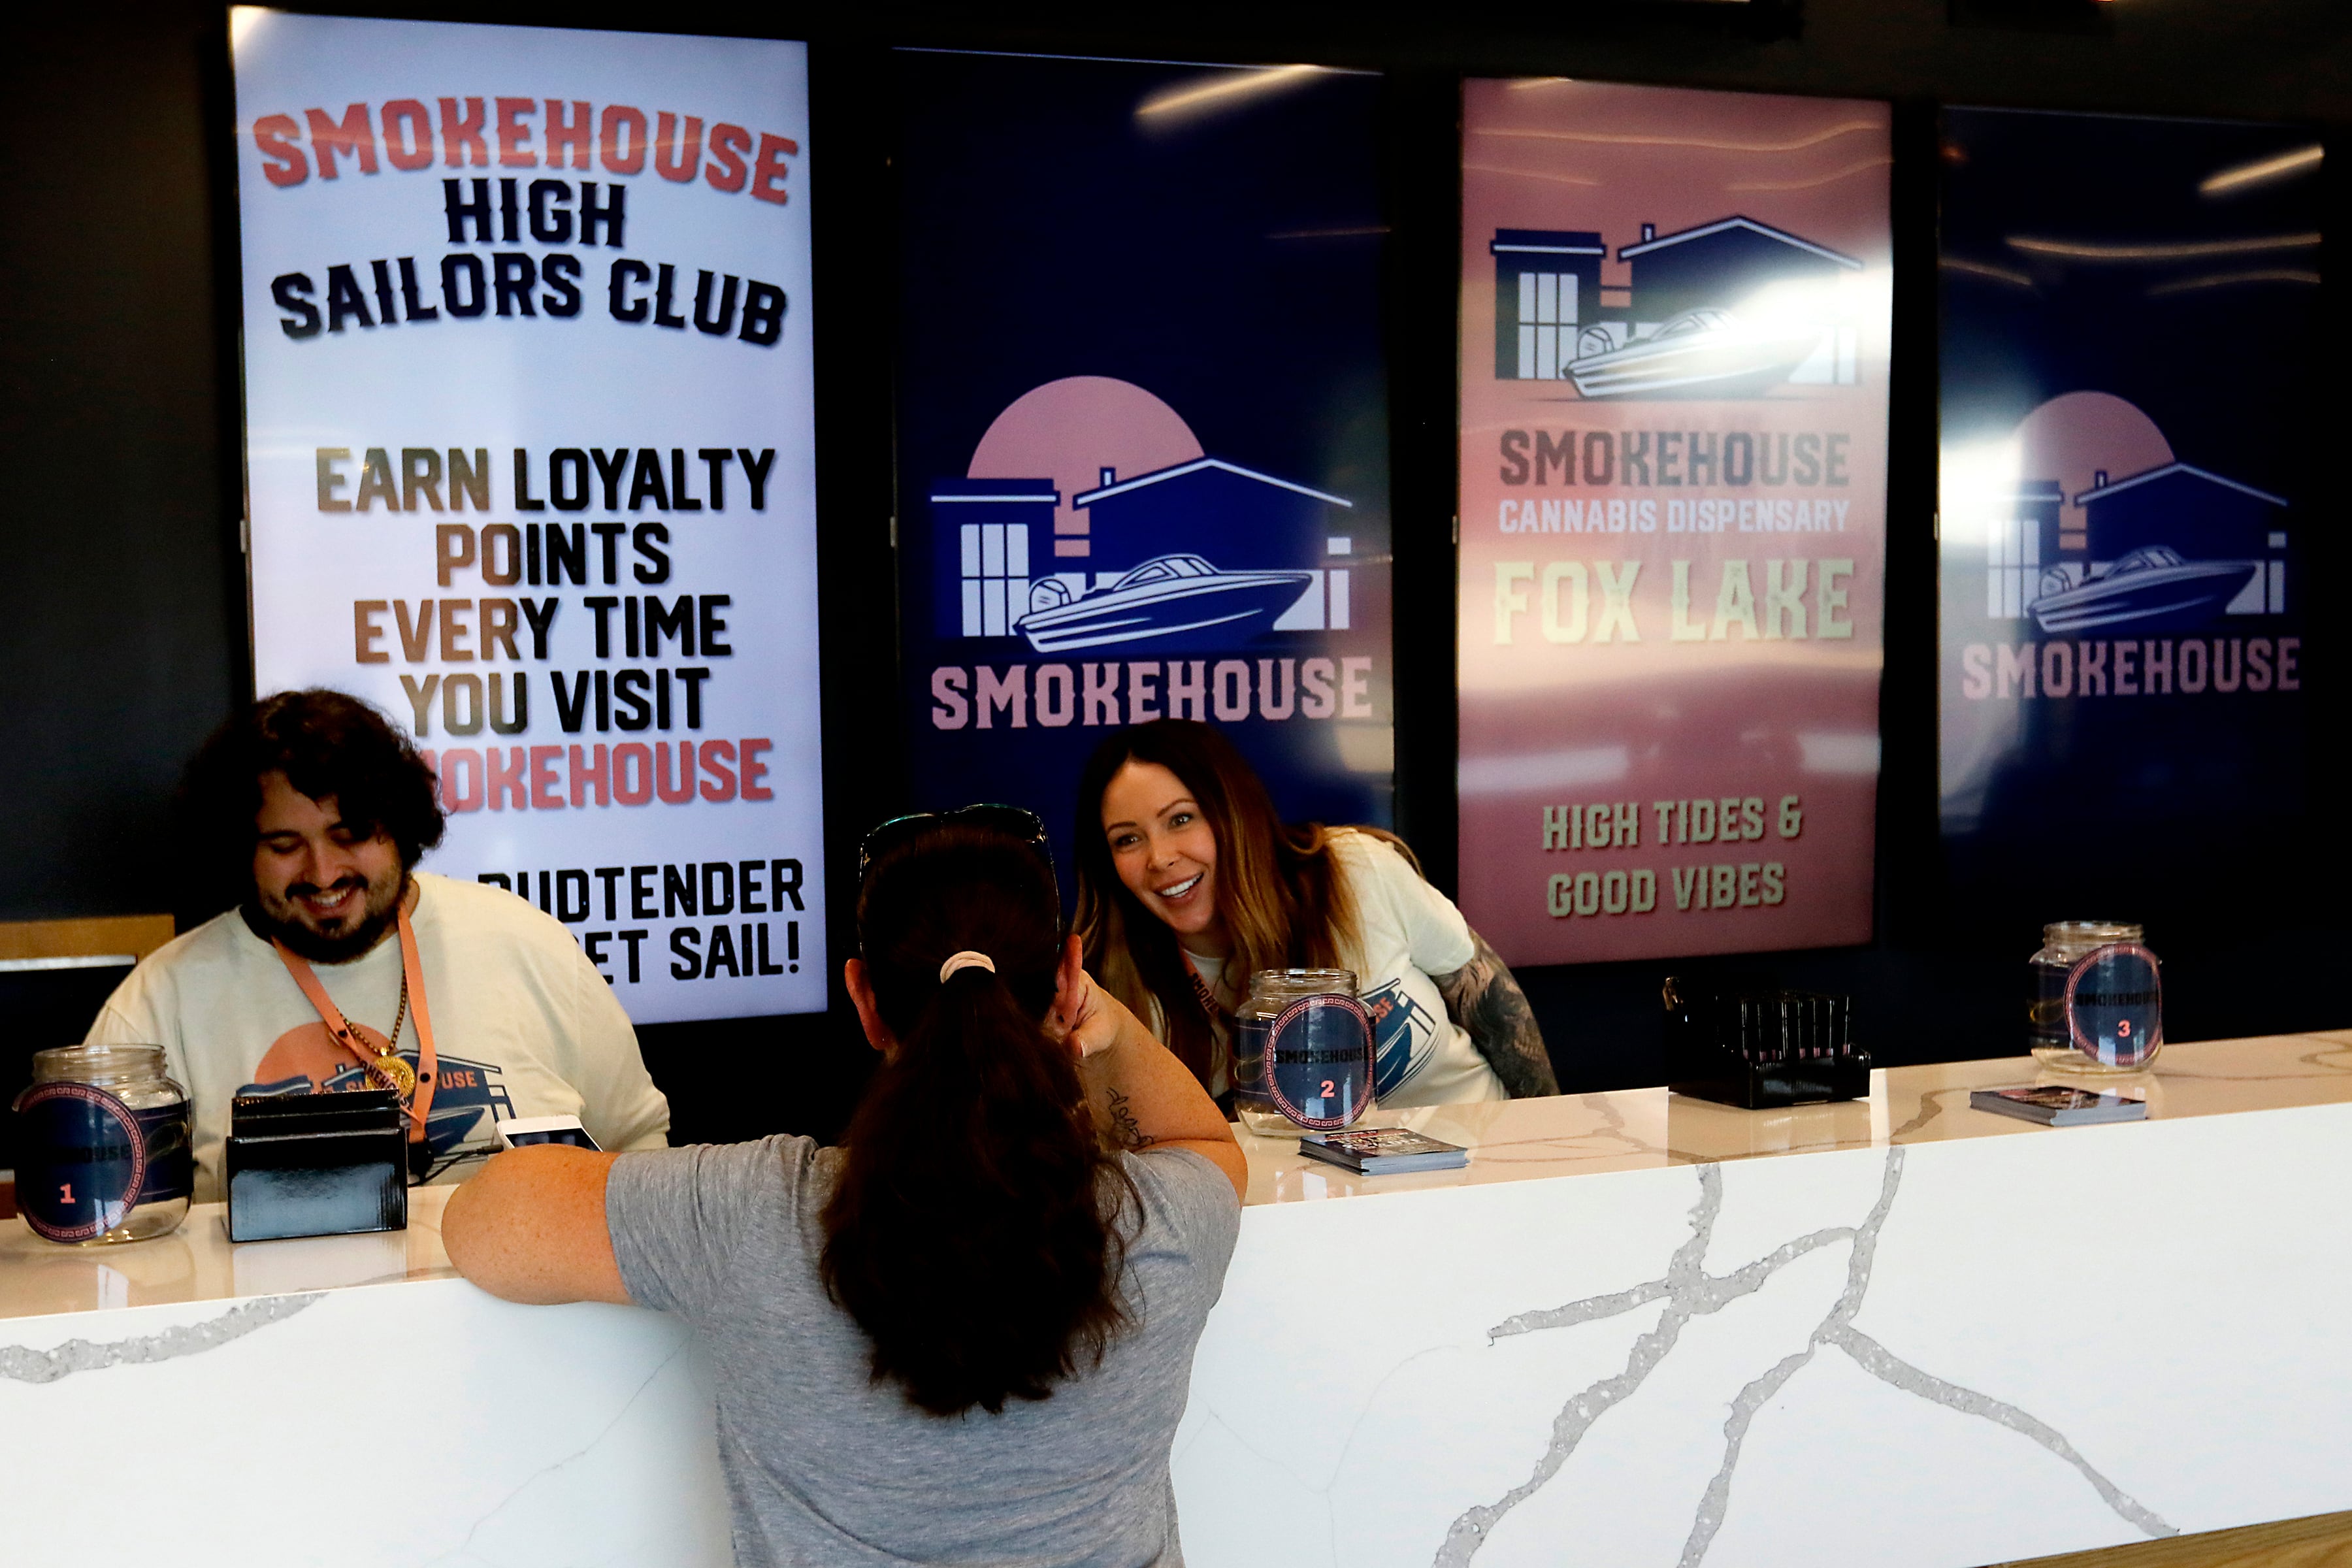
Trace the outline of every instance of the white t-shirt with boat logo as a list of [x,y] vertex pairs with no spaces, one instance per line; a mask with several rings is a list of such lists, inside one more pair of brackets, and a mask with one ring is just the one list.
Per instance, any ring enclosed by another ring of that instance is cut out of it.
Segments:
[[[418,872],[419,900],[412,917],[433,1022],[439,1070],[427,1130],[432,1180],[458,1181],[498,1147],[495,1124],[499,1119],[572,1113],[606,1151],[666,1146],[668,1104],[645,1069],[632,1025],[606,983],[561,924],[520,898],[497,888]],[[142,961],[114,992],[89,1031],[89,1044],[161,1044],[172,1076],[188,1089],[193,1102],[197,1202],[221,1201],[223,1152],[233,1097],[365,1088],[360,1064],[332,1038],[272,948],[233,910],[186,933]],[[393,934],[352,963],[315,963],[315,973],[364,1042],[380,1047],[398,1012],[402,967],[399,940]],[[398,1051],[415,1067],[419,1045],[412,1020],[402,1025]]]

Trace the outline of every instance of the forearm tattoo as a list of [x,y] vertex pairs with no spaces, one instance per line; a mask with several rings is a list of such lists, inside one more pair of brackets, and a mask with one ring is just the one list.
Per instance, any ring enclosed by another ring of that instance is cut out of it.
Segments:
[[1114,1088],[1108,1091],[1105,1104],[1105,1113],[1109,1125],[1109,1137],[1118,1147],[1136,1151],[1149,1146],[1155,1141],[1143,1132],[1128,1096]]
[[1475,949],[1471,962],[1453,973],[1432,976],[1445,1003],[1449,1017],[1464,1027],[1513,1099],[1559,1094],[1557,1078],[1528,1002],[1505,963],[1482,936],[1472,931]]

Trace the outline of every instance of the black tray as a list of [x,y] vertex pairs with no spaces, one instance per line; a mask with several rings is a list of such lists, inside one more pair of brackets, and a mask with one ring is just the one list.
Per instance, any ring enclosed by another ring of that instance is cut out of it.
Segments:
[[234,1100],[225,1158],[228,1234],[236,1242],[404,1229],[407,1219],[407,1146],[399,1100],[389,1089],[328,1093],[239,1097]]
[[1668,1086],[1674,1092],[1749,1109],[1868,1098],[1872,1058],[1853,1041],[1851,997],[1780,988],[1769,976],[1734,976],[1713,980],[1669,976],[1663,986],[1664,1044]]

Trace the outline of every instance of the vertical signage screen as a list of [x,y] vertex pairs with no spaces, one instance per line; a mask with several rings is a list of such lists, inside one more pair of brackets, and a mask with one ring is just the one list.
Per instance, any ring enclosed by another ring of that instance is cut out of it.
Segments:
[[1473,80],[1465,85],[1461,319],[1459,704],[1461,906],[1515,963],[1615,960],[1861,942],[1871,931],[1884,583],[1889,288],[1890,113],[1885,104],[1545,80]]
[[351,691],[394,717],[436,765],[448,829],[425,868],[509,887],[564,922],[639,1022],[812,1011],[825,1004],[810,340],[809,150],[803,44],[310,16],[243,7],[233,11],[255,680],[261,692],[316,685]]
[[898,56],[901,256],[898,531],[907,731],[918,800],[933,806],[991,799],[1033,806],[1047,820],[1066,867],[1078,773],[1088,752],[1113,729],[1165,716],[1221,726],[1261,773],[1286,818],[1385,824],[1392,819],[1387,418],[1378,301],[1382,225],[1374,163],[1377,77],[1299,67],[1255,69],[907,51]]

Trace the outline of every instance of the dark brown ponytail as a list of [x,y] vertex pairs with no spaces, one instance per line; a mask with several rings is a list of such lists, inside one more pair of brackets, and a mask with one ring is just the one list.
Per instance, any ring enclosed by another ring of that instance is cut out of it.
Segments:
[[[859,896],[858,925],[869,981],[896,1043],[848,1127],[839,1183],[821,1215],[827,1237],[820,1266],[828,1290],[869,1335],[874,1379],[897,1381],[918,1407],[940,1415],[1050,1397],[1053,1384],[1096,1363],[1124,1321],[1118,1292],[1123,1248],[1114,1222],[1130,1188],[1098,1139],[1070,1054],[1043,1034],[1060,952],[1059,908],[1050,871],[1034,848],[986,829],[946,825],[890,852],[875,864]],[[996,969],[967,967],[940,982],[942,961],[964,949],[988,953]]]

